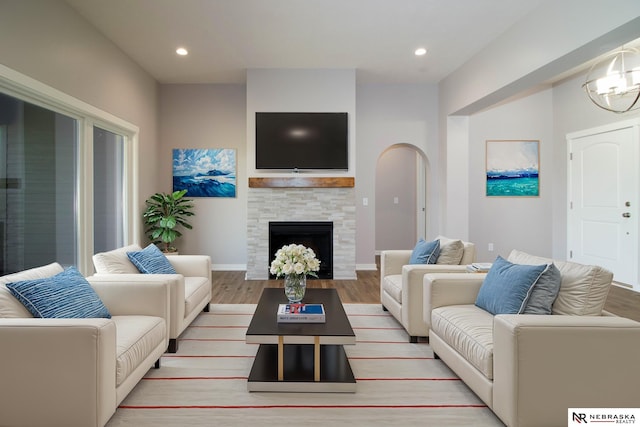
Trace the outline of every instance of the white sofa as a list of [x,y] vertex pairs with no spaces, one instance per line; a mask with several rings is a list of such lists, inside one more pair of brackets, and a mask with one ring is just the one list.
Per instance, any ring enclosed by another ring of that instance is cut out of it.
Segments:
[[[486,274],[430,274],[424,276],[424,318],[430,329],[430,344],[433,350],[493,411],[509,427],[553,427],[566,425],[569,408],[637,407],[640,401],[640,323],[602,312],[613,275],[605,269],[570,262],[554,261],[561,274],[560,290],[549,315],[521,314],[505,314],[493,315],[474,304]],[[512,263],[535,265],[550,263],[550,259],[536,257],[514,250],[507,259]]]
[[159,362],[168,345],[169,287],[167,282],[160,282],[144,287],[125,282],[107,285],[92,282],[92,286],[110,313],[112,318],[35,318],[10,292],[4,284],[25,280],[50,277],[64,270],[58,263],[0,277],[0,420],[1,426],[59,427],[81,427],[104,426],[115,412],[117,407],[152,366],[159,367]]
[[417,342],[418,337],[427,337],[429,331],[423,320],[423,276],[428,273],[439,273],[462,272],[466,271],[466,266],[476,260],[475,244],[439,236],[435,238],[440,240],[441,251],[449,251],[440,256],[436,264],[408,264],[413,250],[389,250],[381,251],[380,266],[380,297],[383,309],[389,311],[400,323],[408,333],[410,342]]
[[160,282],[169,281],[170,285],[169,353],[175,353],[178,349],[178,339],[180,335],[202,311],[208,312],[212,294],[211,277],[211,260],[209,256],[203,255],[166,255],[169,261],[178,274],[141,274],[127,256],[127,252],[140,251],[140,245],[130,245],[125,247],[102,253],[98,253],[93,256],[93,261],[96,272],[91,278],[92,283],[116,283],[122,281],[143,285]]

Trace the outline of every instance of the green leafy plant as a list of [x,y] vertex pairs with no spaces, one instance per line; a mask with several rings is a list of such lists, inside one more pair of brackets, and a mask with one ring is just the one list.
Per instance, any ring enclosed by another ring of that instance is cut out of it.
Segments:
[[188,222],[188,217],[194,216],[192,200],[183,198],[188,190],[182,190],[171,193],[156,193],[146,200],[147,207],[143,215],[143,219],[146,227],[145,233],[151,242],[157,245],[161,245],[161,249],[165,252],[175,252],[176,248],[170,244],[183,234],[177,228],[182,227],[188,229],[192,229],[192,225]]

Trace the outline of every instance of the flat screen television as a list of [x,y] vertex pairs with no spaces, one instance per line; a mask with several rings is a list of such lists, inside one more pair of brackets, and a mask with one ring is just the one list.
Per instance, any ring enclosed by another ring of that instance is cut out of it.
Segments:
[[331,169],[336,170],[348,170],[348,114],[344,112],[256,112],[256,169],[271,169],[294,170],[302,169],[319,170]]

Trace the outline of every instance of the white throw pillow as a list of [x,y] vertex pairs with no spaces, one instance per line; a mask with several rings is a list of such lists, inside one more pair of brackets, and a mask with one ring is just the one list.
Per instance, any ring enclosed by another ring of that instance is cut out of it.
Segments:
[[14,297],[5,285],[8,283],[46,278],[54,276],[64,270],[62,266],[58,263],[52,263],[47,265],[30,269],[0,277],[0,318],[32,318],[33,316],[19,300]]
[[134,264],[130,260],[126,252],[135,252],[143,250],[139,245],[134,244],[125,247],[106,252],[98,253],[93,256],[93,262],[97,274],[140,274],[140,272]]

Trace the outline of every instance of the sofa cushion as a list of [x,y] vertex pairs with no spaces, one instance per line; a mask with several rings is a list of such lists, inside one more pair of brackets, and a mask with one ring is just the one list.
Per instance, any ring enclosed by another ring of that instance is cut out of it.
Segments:
[[389,295],[396,301],[402,305],[402,277],[401,273],[396,275],[388,275],[383,278],[382,286],[384,291]]
[[437,260],[439,254],[440,248],[440,244],[439,240],[436,240],[428,242],[421,238],[420,238],[417,243],[412,252],[409,262],[409,264],[435,264]]
[[63,267],[57,263],[52,263],[47,265],[30,269],[0,277],[0,318],[28,318],[33,316],[27,309],[11,292],[6,286],[6,283],[50,277],[64,271]]
[[438,239],[440,242],[440,252],[436,262],[436,264],[451,265],[459,265],[463,256],[464,252],[464,246],[462,240],[455,240],[441,237]]
[[[552,308],[552,314],[571,315],[601,315],[613,278],[613,273],[599,266],[587,265],[566,261],[554,261],[560,272],[562,278],[559,292]],[[513,250],[509,256],[509,261],[520,264],[536,264],[541,262],[553,262],[551,259],[534,256],[521,251]]]
[[536,282],[531,290],[530,296],[527,301],[523,314],[535,314],[548,315],[552,313],[552,307],[558,295],[561,283],[561,273],[554,263],[550,263]]
[[524,310],[533,285],[547,268],[546,264],[535,266],[514,264],[498,256],[487,274],[479,291],[477,297],[475,304],[479,307],[493,314],[518,314],[523,312]]
[[166,337],[166,326],[164,321],[161,317],[127,315],[129,316],[113,316],[112,318],[116,325],[116,385],[119,386],[144,360],[158,345],[163,344]]
[[197,305],[205,299],[209,291],[210,284],[208,278],[200,277],[185,277],[185,316],[193,312]]
[[110,251],[95,254],[92,258],[97,275],[98,274],[139,274],[140,272],[127,256],[127,252],[138,251],[142,249],[139,245],[134,244]]
[[176,274],[175,270],[164,254],[154,244],[150,244],[141,251],[127,252],[127,255],[131,261],[141,273],[148,274]]
[[62,272],[50,277],[7,283],[7,287],[11,292],[35,317],[42,318],[111,318],[110,313],[91,286],[75,267],[70,267]]
[[493,377],[493,324],[494,316],[487,312],[473,305],[455,305],[440,307],[432,310],[431,317],[431,330],[453,348],[486,377],[491,381]]

